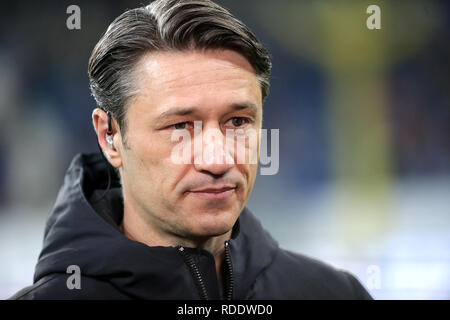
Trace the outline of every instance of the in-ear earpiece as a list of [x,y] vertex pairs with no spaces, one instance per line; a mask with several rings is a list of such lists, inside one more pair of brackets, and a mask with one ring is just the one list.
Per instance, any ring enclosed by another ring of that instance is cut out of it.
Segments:
[[107,120],[108,124],[108,128],[106,134],[106,140],[110,148],[113,148],[112,133],[111,116],[110,112],[108,110],[107,115],[108,119]]
[[111,115],[109,111],[106,112],[107,116],[107,120],[108,126],[107,133],[108,135],[112,135],[113,131],[112,133]]
[[112,148],[113,148],[113,146],[112,135],[108,134],[106,134],[106,140],[108,144],[109,147]]

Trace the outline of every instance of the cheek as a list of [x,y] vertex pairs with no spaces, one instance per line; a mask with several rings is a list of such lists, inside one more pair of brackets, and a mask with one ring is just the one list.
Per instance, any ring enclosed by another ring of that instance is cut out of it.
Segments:
[[149,184],[154,184],[156,180],[161,182],[160,176],[165,173],[160,171],[164,169],[164,165],[162,161],[164,152],[163,147],[164,145],[156,142],[155,139],[139,139],[140,137],[136,137],[130,143],[130,149],[126,151],[126,155],[124,163],[124,170],[132,180],[133,183],[147,189],[149,188]]
[[257,172],[258,166],[257,164],[251,164],[248,166],[249,176],[249,183],[253,184],[253,183],[255,180]]
[[246,184],[245,187],[248,192],[252,187],[253,183],[254,183],[257,171],[257,164],[240,164],[236,166],[238,167],[237,168],[240,172],[244,178]]
[[141,164],[145,169],[150,169],[157,167],[163,167],[164,162],[166,158],[170,157],[170,151],[171,147],[169,143],[164,139],[157,134],[149,134],[143,135],[143,134],[136,138],[136,143],[133,145],[135,153]]
[[235,163],[240,164],[248,164],[253,165],[258,163],[259,153],[259,131],[253,128],[251,128],[242,133],[234,135],[230,135],[227,139],[227,149],[229,154],[233,156]]
[[161,199],[164,199],[170,203],[176,201],[180,191],[183,186],[183,180],[188,174],[193,164],[182,164],[174,162],[171,155],[174,145],[170,141],[165,143],[161,146],[152,150],[151,155],[153,161],[149,162],[147,169],[156,188],[155,192],[159,195]]
[[251,194],[254,185],[257,173],[258,165],[256,164],[251,164],[248,169],[249,171],[249,176],[248,180],[247,193],[246,198],[248,199],[250,196],[250,192]]
[[172,161],[170,157],[165,158],[161,167],[160,172],[160,180],[165,192],[167,193],[171,193],[176,190],[181,191],[176,188],[182,186],[182,180],[188,175],[190,170],[192,166],[191,164],[177,164]]

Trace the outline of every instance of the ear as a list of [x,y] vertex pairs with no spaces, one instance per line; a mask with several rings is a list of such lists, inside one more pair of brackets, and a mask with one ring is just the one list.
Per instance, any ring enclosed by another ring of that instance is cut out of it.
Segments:
[[115,119],[111,119],[112,132],[112,146],[109,146],[106,138],[108,127],[108,117],[106,112],[99,108],[95,108],[92,114],[93,125],[97,135],[98,143],[103,151],[104,154],[112,166],[119,169],[122,165],[121,147],[121,134],[118,126]]

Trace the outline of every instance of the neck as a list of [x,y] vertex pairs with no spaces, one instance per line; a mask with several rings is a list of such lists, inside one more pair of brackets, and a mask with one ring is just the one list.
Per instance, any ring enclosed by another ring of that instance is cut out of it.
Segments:
[[232,230],[222,235],[205,238],[198,238],[194,239],[173,235],[162,234],[156,231],[154,226],[137,215],[127,214],[127,210],[124,210],[124,214],[120,229],[125,236],[131,240],[143,243],[149,246],[176,246],[180,245],[186,247],[201,248],[210,252],[214,256],[217,277],[221,279],[221,268],[224,257],[224,242],[230,239]]

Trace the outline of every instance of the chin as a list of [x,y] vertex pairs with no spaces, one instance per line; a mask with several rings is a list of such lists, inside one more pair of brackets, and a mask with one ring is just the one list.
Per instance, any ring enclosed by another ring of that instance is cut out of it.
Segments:
[[200,237],[211,237],[223,235],[232,229],[238,217],[239,213],[234,210],[227,210],[229,211],[215,212],[198,212],[195,217],[192,217],[192,220],[188,223],[191,227],[192,233]]

